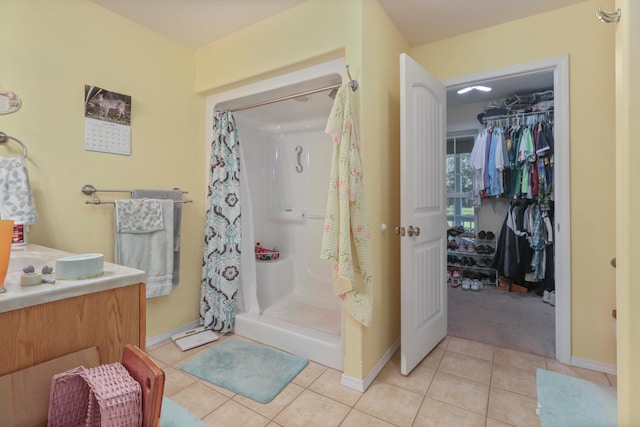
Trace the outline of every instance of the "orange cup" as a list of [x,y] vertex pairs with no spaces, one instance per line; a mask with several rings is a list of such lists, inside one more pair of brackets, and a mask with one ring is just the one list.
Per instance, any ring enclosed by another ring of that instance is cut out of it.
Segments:
[[7,272],[10,259],[12,238],[13,238],[13,232],[14,220],[0,220],[0,288],[3,287]]

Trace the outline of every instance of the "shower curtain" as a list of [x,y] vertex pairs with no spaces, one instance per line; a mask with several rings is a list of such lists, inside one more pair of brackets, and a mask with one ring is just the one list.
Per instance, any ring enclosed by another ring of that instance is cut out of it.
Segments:
[[363,177],[357,129],[352,109],[351,90],[350,85],[342,85],[337,93],[325,131],[334,141],[330,183],[321,253],[321,258],[333,261],[333,280],[334,294],[342,296],[347,312],[365,326],[369,326],[372,317],[373,299],[373,281],[367,204],[365,198]]
[[[239,288],[242,257],[242,232],[248,228],[243,225],[241,210],[242,197],[248,198],[247,191],[241,189],[241,150],[237,127],[233,115],[229,112],[217,112],[214,117],[213,138],[211,149],[211,158],[207,202],[203,264],[201,286],[200,312],[201,320],[205,328],[215,330],[224,334],[233,330]],[[245,295],[245,303],[257,307],[257,300],[255,296],[255,265],[253,271],[253,297]],[[251,276],[250,268],[247,276]]]

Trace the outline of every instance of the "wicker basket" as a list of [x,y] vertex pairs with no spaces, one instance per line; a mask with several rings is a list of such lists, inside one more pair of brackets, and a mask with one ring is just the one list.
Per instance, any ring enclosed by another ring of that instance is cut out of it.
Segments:
[[48,418],[48,426],[52,427],[83,426],[91,427],[95,426],[106,427],[138,427],[142,424],[141,395],[141,387],[129,374],[125,367],[119,363],[113,363],[89,369],[79,367],[54,376],[52,380]]

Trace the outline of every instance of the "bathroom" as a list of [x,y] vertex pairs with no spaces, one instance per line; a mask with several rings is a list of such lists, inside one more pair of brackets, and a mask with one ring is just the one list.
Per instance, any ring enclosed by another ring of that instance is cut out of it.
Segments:
[[[202,252],[202,228],[206,206],[207,133],[211,112],[206,103],[209,96],[341,57],[362,86],[355,96],[361,133],[372,225],[388,224],[387,231],[372,233],[376,284],[374,321],[370,328],[363,328],[347,316],[343,320],[345,375],[363,382],[399,337],[399,241],[392,228],[399,224],[398,136],[398,53],[411,50],[375,2],[350,2],[335,14],[336,2],[311,2],[280,19],[195,51],[170,41],[88,1],[75,2],[40,3],[36,14],[28,1],[2,6],[6,14],[0,48],[11,65],[4,68],[1,84],[21,95],[24,104],[20,112],[0,117],[0,130],[20,139],[29,147],[29,173],[41,221],[30,229],[29,241],[71,252],[98,252],[112,257],[113,207],[86,205],[87,196],[79,191],[85,183],[104,188],[182,188],[194,202],[183,210],[182,279],[170,296],[147,300],[147,337],[161,339],[197,320]],[[576,302],[573,328],[576,356],[615,365],[615,353],[603,350],[615,346],[608,313],[592,311],[597,301],[615,302],[600,284],[613,282],[612,273],[603,268],[596,271],[578,268],[585,263],[609,265],[612,242],[609,238],[598,252],[580,251],[572,261],[584,298]],[[132,96],[131,156],[84,151],[83,87],[88,83]],[[412,49],[421,62],[443,77],[461,75],[477,70],[553,55],[557,48],[545,47],[543,52],[530,53],[528,41],[516,36],[522,48],[519,54],[489,53],[485,62],[472,55],[472,41],[463,39],[459,48],[479,62],[465,61],[465,65],[449,62],[438,46]],[[579,41],[565,40],[563,47],[581,67],[592,70],[590,81],[613,81],[613,71],[596,59],[611,52],[597,39],[607,30],[586,22],[579,31],[586,36]],[[607,95],[602,104],[585,109],[582,95],[591,92],[590,82],[572,79],[572,122],[593,123],[588,133],[572,128],[584,143],[614,138],[611,126],[598,120],[613,104],[613,95]],[[612,155],[607,150],[584,151],[572,170],[572,186],[590,174],[580,164],[605,164],[606,171],[613,171]],[[589,210],[586,202],[577,201],[576,212],[590,212],[606,229],[606,236],[614,235],[612,208],[601,214]],[[612,206],[615,181],[608,175],[588,192],[605,196],[604,206]],[[579,218],[572,225],[577,241],[571,244],[577,248],[588,247],[589,224]],[[330,36],[295,42],[291,36],[302,31],[301,25],[310,33],[325,34],[327,28],[337,28]],[[16,154],[13,146],[0,147],[4,156]],[[593,15],[590,1],[577,11]],[[597,349],[590,346],[593,341],[606,343]],[[118,32],[95,30],[118,27]]]

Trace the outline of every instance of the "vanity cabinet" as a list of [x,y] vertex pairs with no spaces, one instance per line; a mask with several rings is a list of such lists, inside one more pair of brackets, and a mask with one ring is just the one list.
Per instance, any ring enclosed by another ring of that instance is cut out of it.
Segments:
[[[90,347],[97,346],[101,365],[121,361],[123,345],[130,343],[145,350],[146,334],[146,295],[144,282],[146,277],[145,272],[105,262],[103,275],[95,278],[80,280],[59,280],[54,284],[47,284],[25,287],[19,284],[20,271],[9,272],[5,285],[7,292],[0,295],[0,376],[10,373]],[[23,257],[33,264],[38,258],[34,253],[44,257],[43,263],[49,263],[57,257],[69,254],[52,252],[46,248],[29,245],[33,250],[26,256],[28,252],[18,254],[17,258]],[[35,265],[38,271],[42,266]]]

